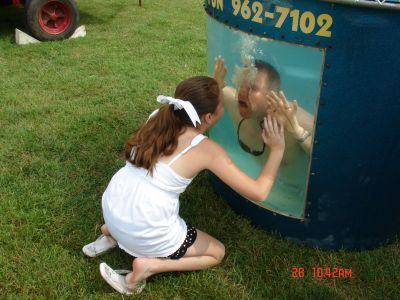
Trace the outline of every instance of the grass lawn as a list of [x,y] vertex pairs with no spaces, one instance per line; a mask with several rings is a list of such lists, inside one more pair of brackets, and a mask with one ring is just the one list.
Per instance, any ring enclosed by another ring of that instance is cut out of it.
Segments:
[[[104,260],[114,268],[131,269],[131,257],[117,249],[99,258],[89,259],[81,253],[81,246],[97,238],[102,222],[100,201],[102,193],[115,171],[124,164],[121,154],[125,140],[146,118],[157,105],[155,98],[158,94],[171,95],[178,81],[194,75],[206,74],[207,47],[205,14],[200,0],[167,1],[163,0],[144,0],[144,7],[140,8],[137,1],[127,0],[112,1],[78,0],[82,23],[87,28],[87,37],[78,39],[19,46],[14,43],[14,27],[23,28],[23,11],[12,7],[0,8],[0,287],[0,298],[19,298],[121,299],[120,295],[112,290],[100,276],[97,265]],[[160,274],[150,279],[139,299],[399,299],[400,265],[400,242],[364,252],[323,251],[292,244],[270,233],[253,228],[248,221],[234,214],[213,190],[206,173],[199,175],[181,198],[181,215],[191,223],[221,240],[226,245],[226,257],[220,266],[206,271]],[[312,269],[316,266],[352,268],[353,277],[344,279],[332,278],[317,279],[312,277]],[[303,267],[306,271],[304,279],[291,279],[292,267]]]

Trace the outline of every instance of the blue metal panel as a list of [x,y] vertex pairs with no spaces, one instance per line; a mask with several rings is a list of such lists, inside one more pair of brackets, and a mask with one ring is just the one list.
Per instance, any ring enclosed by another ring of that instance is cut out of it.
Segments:
[[[216,188],[236,211],[251,218],[253,222],[267,229],[279,231],[285,238],[307,244],[327,248],[370,248],[391,240],[400,232],[400,220],[398,213],[400,206],[397,185],[397,175],[400,169],[400,128],[398,118],[400,111],[400,83],[399,79],[400,61],[400,10],[386,10],[307,0],[297,1],[281,0],[261,1],[249,1],[250,8],[254,2],[262,3],[264,12],[274,12],[274,18],[268,18],[262,15],[262,24],[244,18],[240,13],[234,14],[233,1],[223,1],[222,9],[216,5],[220,1],[205,1],[205,9],[209,16],[231,27],[251,34],[302,45],[317,47],[326,51],[316,128],[308,190],[306,216],[304,220],[296,220],[270,212],[245,200],[213,176],[213,181]],[[316,36],[315,31],[307,34],[301,30],[293,31],[292,22],[284,22],[280,28],[275,27],[279,17],[276,6],[297,10],[301,13],[310,12],[316,17],[324,14],[331,15],[333,22],[329,29],[331,37]]]

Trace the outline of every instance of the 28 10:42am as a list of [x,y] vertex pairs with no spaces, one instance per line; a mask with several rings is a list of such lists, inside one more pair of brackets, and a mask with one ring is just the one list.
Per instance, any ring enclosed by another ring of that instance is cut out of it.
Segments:
[[[351,268],[339,268],[333,267],[335,268],[325,267],[313,267],[311,268],[312,272],[312,276],[315,278],[349,278],[353,277],[353,272]],[[305,268],[301,267],[293,267],[292,270],[291,278],[303,278],[306,276],[306,272]]]

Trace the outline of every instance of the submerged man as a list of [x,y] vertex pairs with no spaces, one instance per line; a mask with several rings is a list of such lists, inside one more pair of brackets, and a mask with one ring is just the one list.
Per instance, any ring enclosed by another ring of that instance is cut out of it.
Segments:
[[[254,65],[237,69],[232,79],[237,87],[237,89],[226,86],[224,89],[224,99],[225,107],[229,113],[236,127],[238,142],[243,150],[255,156],[261,156],[265,151],[265,146],[259,134],[263,118],[268,114],[274,115],[284,124],[286,131],[290,134],[285,134],[286,147],[283,164],[290,164],[296,157],[296,148],[301,148],[309,155],[312,142],[312,137],[311,133],[313,129],[314,119],[312,115],[297,105],[296,100],[288,101],[282,91],[279,91],[280,83],[280,78],[279,74],[273,66],[261,60],[255,60]],[[215,65],[215,72],[214,77],[225,77],[226,69],[222,58],[218,58]]]

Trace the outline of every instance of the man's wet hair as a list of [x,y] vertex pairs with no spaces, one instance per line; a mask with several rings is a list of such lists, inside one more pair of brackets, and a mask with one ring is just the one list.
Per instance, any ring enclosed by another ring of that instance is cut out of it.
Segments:
[[275,67],[274,67],[270,64],[262,60],[255,59],[254,64],[258,71],[262,71],[267,73],[269,81],[269,89],[277,91],[278,89],[279,91],[280,83],[280,76],[278,72]]

